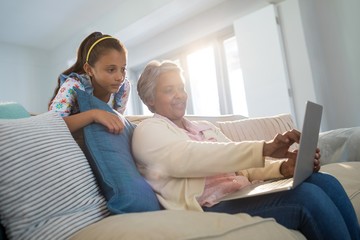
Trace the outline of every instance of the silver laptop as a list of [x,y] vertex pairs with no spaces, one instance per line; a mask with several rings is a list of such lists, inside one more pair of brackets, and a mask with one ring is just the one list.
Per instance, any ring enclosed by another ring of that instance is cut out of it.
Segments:
[[242,198],[266,194],[293,189],[300,184],[313,173],[313,163],[318,141],[322,112],[323,107],[321,105],[308,101],[306,103],[306,109],[300,141],[299,146],[298,153],[295,165],[294,176],[293,178],[266,181],[259,183],[247,186],[221,199],[221,201]]

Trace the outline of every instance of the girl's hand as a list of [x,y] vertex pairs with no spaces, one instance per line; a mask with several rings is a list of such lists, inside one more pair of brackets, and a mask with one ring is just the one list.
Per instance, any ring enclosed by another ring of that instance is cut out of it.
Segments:
[[93,114],[93,120],[96,124],[97,123],[104,125],[107,128],[110,133],[118,134],[121,133],[124,128],[124,124],[123,120],[121,116],[114,113],[111,113],[103,110],[97,109],[95,110],[91,110],[93,111],[92,116]]

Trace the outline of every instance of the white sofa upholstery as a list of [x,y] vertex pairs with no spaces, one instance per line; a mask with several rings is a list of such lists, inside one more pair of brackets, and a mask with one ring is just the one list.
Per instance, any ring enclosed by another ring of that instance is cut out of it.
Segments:
[[[258,217],[252,217],[246,214],[238,214],[234,215],[214,213],[205,213],[185,211],[170,211],[164,210],[155,212],[125,214],[109,217],[82,230],[73,236],[72,240],[93,239],[116,239],[121,236],[121,239],[239,239],[239,237],[246,239],[306,239],[300,232],[287,229],[278,224],[272,219],[266,219]],[[262,139],[269,140],[279,133],[295,127],[290,115],[286,114],[276,116],[272,116],[264,118],[248,119],[241,116],[237,116],[231,115],[214,117],[186,116],[192,120],[206,120],[213,123],[222,130],[224,134],[234,141],[243,140]],[[337,177],[341,181],[355,208],[359,220],[360,218],[360,162],[345,162],[349,159],[342,159],[338,158],[336,163],[329,164],[322,166],[322,171],[329,173]],[[138,123],[149,116],[127,116],[128,119],[134,123]],[[319,143],[324,140],[320,138]],[[344,172],[345,167],[347,169],[345,174]]]
[[[138,213],[131,213],[108,216],[104,207],[103,198],[100,194],[94,193],[89,202],[91,208],[96,214],[90,213],[88,209],[82,208],[80,203],[66,198],[66,202],[70,205],[71,212],[59,205],[55,207],[48,202],[48,206],[60,208],[64,216],[61,221],[56,221],[50,229],[65,231],[64,238],[70,235],[72,240],[138,239],[229,239],[306,239],[299,231],[289,230],[276,223],[275,219],[266,219],[258,217],[252,217],[246,214],[237,214],[233,215],[218,213],[209,213],[186,211],[170,211],[166,210]],[[41,155],[34,154],[36,149],[29,148],[29,145],[33,145],[40,149],[44,149],[48,144],[54,146],[51,150],[61,163],[70,156],[77,158],[71,163],[77,163],[71,168],[76,169],[80,163],[89,174],[89,167],[79,148],[75,149],[76,145],[61,119],[57,119],[55,123],[47,116],[43,116],[41,122],[22,121],[23,125],[20,130],[19,122],[12,123],[8,120],[0,121],[2,141],[7,144],[0,147],[1,161],[9,163],[9,169],[16,170],[8,159],[15,159],[21,166],[25,161],[29,164],[35,164],[31,159],[36,159],[41,164],[46,163],[41,159]],[[291,116],[287,114],[265,118],[251,119],[233,115],[212,117],[188,116],[191,120],[209,120],[217,126],[232,140],[271,139],[277,132],[282,132],[294,127]],[[337,177],[344,187],[354,206],[359,220],[360,218],[360,162],[348,162],[360,159],[358,152],[354,152],[347,146],[340,149],[330,149],[335,152],[339,150],[342,154],[337,154],[338,158],[332,157],[331,164],[322,165],[322,171],[327,172]],[[51,181],[51,177],[44,177],[44,171],[35,171],[43,179],[40,183],[49,182],[47,190],[52,189],[55,194],[60,192]],[[29,207],[25,204],[21,204],[24,199],[14,198],[25,211],[33,209],[37,211],[36,216],[42,215],[44,209]],[[22,147],[28,152],[24,156],[18,145],[9,140],[10,136],[4,136],[5,131],[13,138],[22,143]],[[97,191],[93,178],[85,178],[90,191]],[[150,116],[126,116],[131,122],[136,123]],[[32,235],[40,234],[44,239],[49,232],[39,233],[25,232],[24,239]],[[328,135],[320,136],[319,144],[328,144]],[[8,109],[2,112],[0,107],[0,118],[10,118]],[[5,226],[9,226],[13,223],[6,220],[1,214],[1,223]],[[64,144],[68,144],[67,149],[71,147],[72,151],[59,151]],[[51,137],[44,139],[44,136],[50,136],[54,129],[58,129],[62,127],[66,129],[59,130]],[[352,142],[359,134],[349,130]],[[40,179],[31,168],[29,172],[35,180]],[[342,142],[351,141],[345,135],[341,134]],[[56,210],[51,217],[56,219],[61,213]],[[48,157],[47,163],[54,163],[53,157]],[[55,168],[62,177],[61,170],[58,165]],[[28,131],[28,126],[32,124],[34,131]],[[13,184],[13,182],[2,182],[4,186]],[[70,168],[66,167],[62,171],[67,174]],[[20,117],[28,117],[28,113],[24,112]],[[15,154],[6,156],[6,152],[14,152]],[[8,193],[8,189],[4,187],[0,190]],[[33,144],[27,144],[26,139],[30,139]],[[77,186],[78,181],[74,181],[71,186]],[[43,223],[49,222],[49,218],[44,218]],[[27,231],[39,231],[33,229],[28,227]],[[65,188],[64,196],[65,198],[68,193]],[[36,226],[47,230],[46,226]],[[67,216],[73,216],[70,222]],[[8,209],[1,209],[8,214]],[[30,221],[38,222],[38,218]],[[46,149],[44,156],[49,154]],[[47,174],[53,174],[51,169]],[[64,184],[70,182],[64,179]],[[58,158],[63,154],[65,158]],[[58,199],[51,199],[57,203]],[[97,201],[98,207],[93,204]],[[59,144],[53,143],[55,139]],[[36,143],[41,140],[41,145]],[[20,217],[16,220],[24,220]],[[3,164],[0,169],[4,170]],[[38,201],[39,206],[43,205]],[[48,123],[44,122],[48,118]],[[336,132],[332,134],[336,137]],[[40,195],[43,191],[38,191]],[[71,227],[73,232],[69,232]]]

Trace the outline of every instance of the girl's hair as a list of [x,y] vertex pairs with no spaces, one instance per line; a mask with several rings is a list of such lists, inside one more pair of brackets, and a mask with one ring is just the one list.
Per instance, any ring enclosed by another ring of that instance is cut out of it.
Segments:
[[155,96],[155,89],[157,84],[157,80],[159,76],[163,73],[171,71],[175,71],[182,75],[182,69],[174,62],[168,60],[161,62],[155,60],[148,63],[140,76],[137,84],[137,88],[138,94],[141,99],[151,112],[154,112],[154,109],[147,103],[153,100]]
[[[67,75],[73,72],[84,75],[85,71],[83,67],[86,62],[93,67],[102,55],[107,54],[105,53],[111,49],[114,49],[120,52],[124,52],[126,55],[127,50],[123,44],[118,39],[114,38],[109,35],[102,34],[101,32],[93,32],[83,40],[78,49],[76,62],[70,67],[61,73]],[[54,93],[49,103],[49,106],[57,94],[60,87],[60,75],[57,81],[57,86],[54,91]]]

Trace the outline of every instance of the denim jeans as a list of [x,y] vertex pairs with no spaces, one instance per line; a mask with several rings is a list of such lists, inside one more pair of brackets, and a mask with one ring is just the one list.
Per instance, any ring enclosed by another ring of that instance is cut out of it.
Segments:
[[233,214],[238,213],[246,213],[253,216],[260,216],[266,218],[273,218],[280,224],[290,229],[298,230],[308,239],[339,239],[343,240],[348,239],[360,239],[360,227],[353,207],[343,188],[336,178],[324,173],[314,173],[302,184],[292,190],[265,195],[241,199],[230,200],[221,202],[211,207],[203,207],[204,211],[213,212],[221,212]]

